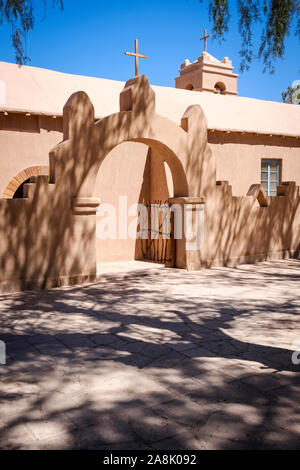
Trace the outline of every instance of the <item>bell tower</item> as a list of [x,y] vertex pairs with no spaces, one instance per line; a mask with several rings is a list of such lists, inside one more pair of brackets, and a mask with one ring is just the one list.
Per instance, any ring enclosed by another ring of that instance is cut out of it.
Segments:
[[233,68],[231,60],[228,57],[224,57],[222,61],[220,61],[204,50],[198,59],[191,63],[186,58],[179,71],[179,76],[175,78],[175,87],[177,88],[198,91],[203,91],[224,94],[237,95],[237,82],[238,74],[233,73]]

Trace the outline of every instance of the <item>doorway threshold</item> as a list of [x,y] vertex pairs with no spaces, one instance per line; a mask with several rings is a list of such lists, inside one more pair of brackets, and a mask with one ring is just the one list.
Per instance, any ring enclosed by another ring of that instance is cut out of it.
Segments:
[[121,274],[132,273],[138,271],[148,271],[155,270],[164,268],[165,266],[164,264],[156,263],[149,261],[129,260],[131,261],[113,262],[106,262],[97,264],[97,275],[110,274]]

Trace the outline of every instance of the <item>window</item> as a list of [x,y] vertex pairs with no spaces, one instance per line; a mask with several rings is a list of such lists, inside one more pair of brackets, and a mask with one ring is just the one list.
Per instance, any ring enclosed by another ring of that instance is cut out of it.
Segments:
[[268,196],[277,196],[277,187],[280,183],[280,160],[261,160],[261,183],[265,190]]

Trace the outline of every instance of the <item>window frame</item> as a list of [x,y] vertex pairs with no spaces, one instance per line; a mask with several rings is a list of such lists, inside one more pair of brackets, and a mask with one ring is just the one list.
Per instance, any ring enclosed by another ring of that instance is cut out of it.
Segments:
[[277,188],[280,184],[281,178],[281,160],[279,159],[267,159],[263,158],[262,160],[261,158],[261,184],[263,183],[262,176],[262,165],[263,163],[267,164],[267,182],[266,180],[267,186],[267,196],[271,196],[271,168],[271,164],[276,164],[276,186]]

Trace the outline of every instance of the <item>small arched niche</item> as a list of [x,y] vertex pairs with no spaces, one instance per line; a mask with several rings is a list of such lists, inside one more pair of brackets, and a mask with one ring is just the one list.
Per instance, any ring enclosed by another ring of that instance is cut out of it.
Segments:
[[192,84],[187,84],[189,85],[186,85],[185,89],[188,90],[193,90],[194,88]]
[[216,93],[219,94],[226,94],[226,87],[224,83],[220,81],[216,83],[214,87]]
[[45,175],[49,175],[49,168],[46,166],[33,166],[25,169],[20,172],[13,177],[9,182],[7,186],[2,195],[2,198],[8,199],[23,198],[23,189],[25,184],[30,182],[30,178],[34,176]]

